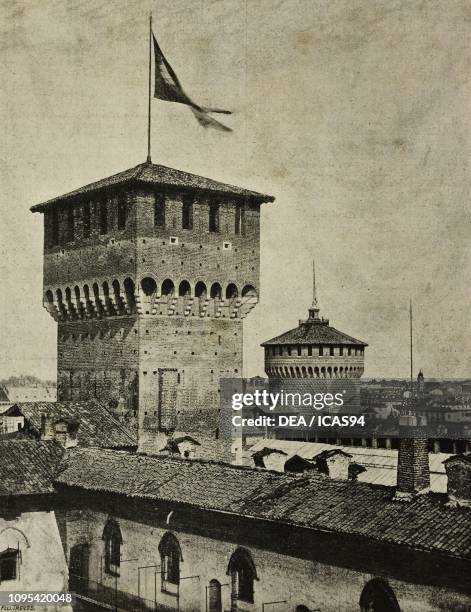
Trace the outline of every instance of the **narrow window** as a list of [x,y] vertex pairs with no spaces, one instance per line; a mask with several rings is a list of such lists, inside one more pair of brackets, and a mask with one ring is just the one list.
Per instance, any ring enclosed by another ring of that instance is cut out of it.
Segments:
[[1,552],[0,553],[0,583],[7,581],[11,581],[16,580],[18,572],[18,566],[19,550],[12,548],[8,548]]
[[323,356],[324,352],[323,354],[323,348],[321,345],[319,348],[319,356]]
[[176,537],[168,531],[162,538],[158,548],[161,560],[161,589],[163,592],[178,593],[178,586],[180,582],[180,562],[183,560],[179,543]]
[[302,352],[301,346],[298,346],[297,348],[298,356],[301,356]]
[[70,203],[67,209],[67,237],[68,241],[73,241],[75,232],[75,221],[74,206]]
[[351,356],[351,347],[348,347],[348,356]]
[[101,200],[100,202],[99,209],[100,231],[101,234],[106,234],[108,231],[108,212],[107,201],[105,200]]
[[154,195],[154,227],[165,227],[165,198],[164,194],[156,193]]
[[182,204],[182,229],[193,229],[193,200],[191,196],[184,196]]
[[51,237],[52,245],[58,245],[59,243],[59,211],[57,207],[52,208],[52,235]]
[[291,346],[289,346],[287,347],[288,355],[289,356],[291,356]]
[[330,347],[330,356],[334,356],[334,347]]
[[312,356],[312,346],[308,346],[308,356]]
[[124,194],[118,194],[118,229],[121,230],[125,229],[126,225],[127,212],[126,203],[126,198]]
[[283,348],[280,344],[279,349],[279,356],[282,356],[283,354]]
[[254,580],[258,579],[255,567],[249,551],[239,548],[233,554],[229,562],[228,572],[231,576],[232,588],[232,601],[236,602],[239,601],[250,603],[254,603]]
[[209,232],[219,232],[219,203],[211,203],[209,207]]
[[122,538],[121,531],[118,523],[114,519],[109,519],[104,529],[102,538],[104,541],[105,555],[104,553],[105,568],[105,572],[114,576],[119,576]]
[[208,588],[208,612],[222,612],[222,603],[221,588],[221,584],[218,580],[214,579],[209,582]]
[[340,356],[343,356],[343,352],[344,350],[342,346],[341,348],[340,346],[339,351]]
[[237,204],[235,210],[235,234],[245,234],[245,208],[243,204]]
[[85,238],[86,238],[90,237],[91,229],[91,212],[90,203],[88,202],[83,205],[83,234]]

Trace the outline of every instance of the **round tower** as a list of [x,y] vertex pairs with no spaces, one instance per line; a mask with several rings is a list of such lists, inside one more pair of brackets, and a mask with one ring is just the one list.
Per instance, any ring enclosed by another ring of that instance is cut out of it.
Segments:
[[364,350],[367,344],[348,335],[330,326],[329,320],[320,317],[316,293],[315,270],[313,265],[313,300],[307,320],[300,320],[298,326],[262,344],[265,350],[265,371],[270,379],[294,379],[305,378],[328,379],[358,379],[362,376],[364,369]]

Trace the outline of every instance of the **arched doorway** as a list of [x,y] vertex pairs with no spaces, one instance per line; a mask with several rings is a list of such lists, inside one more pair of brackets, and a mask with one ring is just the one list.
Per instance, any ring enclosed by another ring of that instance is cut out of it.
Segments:
[[363,589],[360,599],[360,606],[361,612],[400,612],[400,608],[396,597],[393,591],[386,581],[379,578],[375,578],[367,583]]

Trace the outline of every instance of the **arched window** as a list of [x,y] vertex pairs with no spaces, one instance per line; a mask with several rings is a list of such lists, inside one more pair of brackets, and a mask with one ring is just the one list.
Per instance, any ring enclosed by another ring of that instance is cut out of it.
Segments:
[[16,580],[19,574],[19,565],[21,557],[21,554],[18,548],[9,547],[0,552],[0,583],[7,581],[12,581]]
[[172,593],[176,592],[174,588],[180,584],[180,564],[183,560],[180,546],[176,537],[172,533],[168,532],[162,537],[158,548],[161,559],[161,585],[162,591]]
[[214,579],[209,582],[209,584],[207,588],[208,592],[207,598],[208,602],[208,612],[222,612],[221,583],[217,580]]
[[162,295],[174,295],[175,291],[175,289],[173,281],[169,279],[165,279],[162,285],[161,291]]
[[157,285],[155,280],[151,277],[146,277],[141,280],[141,287],[143,291],[146,296],[151,296],[155,293],[157,289]]
[[254,603],[254,580],[258,579],[255,566],[249,551],[243,548],[238,548],[233,554],[230,559],[227,573],[231,575],[232,583],[232,601],[242,601],[250,603]]
[[222,293],[222,289],[220,284],[216,282],[211,286],[210,293],[210,297],[214,299],[214,298],[218,298],[221,299]]
[[201,281],[200,281],[196,284],[195,289],[195,296],[198,298],[206,298],[207,292],[206,284]]
[[232,299],[238,297],[238,290],[236,285],[232,283],[231,283],[227,286],[226,291],[226,298],[228,299]]
[[182,297],[190,297],[191,295],[191,287],[188,281],[185,280],[180,283],[179,288],[179,296]]
[[366,584],[361,594],[360,601],[360,608],[362,612],[400,612],[400,608],[394,592],[385,580],[379,578],[375,578]]
[[242,297],[247,298],[256,298],[258,297],[257,293],[255,289],[252,285],[245,285],[242,291]]
[[104,541],[105,552],[104,557],[104,568],[106,573],[115,576],[119,576],[122,539],[121,531],[118,523],[113,519],[109,519],[105,525],[102,537]]

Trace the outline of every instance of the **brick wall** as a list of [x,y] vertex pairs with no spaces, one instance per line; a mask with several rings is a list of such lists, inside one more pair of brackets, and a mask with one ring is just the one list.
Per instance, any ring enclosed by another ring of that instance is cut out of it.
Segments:
[[[159,389],[158,369],[174,369],[177,373],[177,429],[215,434],[218,426],[219,377],[241,376],[242,370],[242,320],[256,304],[259,280],[259,204],[238,201],[227,195],[218,196],[193,193],[193,213],[191,229],[182,228],[183,192],[169,191],[165,194],[165,227],[155,225],[155,192],[147,187],[134,186],[55,205],[58,213],[58,240],[54,240],[54,212],[50,207],[45,214],[44,280],[45,306],[58,322],[58,396],[60,400],[98,397],[114,407],[121,401],[130,407],[137,392],[141,427],[145,417],[158,417]],[[217,232],[210,232],[210,205],[219,203],[219,224]],[[124,203],[127,211],[125,228],[118,227],[118,210]],[[236,206],[243,206],[243,223],[236,233]],[[102,202],[107,204],[106,234],[102,230]],[[132,280],[133,290],[125,292],[125,279]],[[90,209],[89,233],[86,211]]]
[[[241,546],[250,552],[259,579],[254,581],[254,604],[240,603],[238,610],[260,611],[263,604],[276,601],[286,602],[278,607],[265,606],[265,610],[295,612],[298,605],[325,612],[351,612],[360,609],[359,602],[363,587],[374,577],[385,579],[393,590],[403,612],[453,610],[457,612],[471,606],[469,587],[463,591],[467,569],[458,565],[464,563],[423,553],[408,552],[406,548],[339,537],[334,534],[317,534],[304,530],[234,517],[219,518],[210,512],[193,511],[190,515],[181,508],[160,503],[148,509],[142,501],[135,500],[132,510],[126,511],[127,504],[106,497],[106,506],[86,503],[87,509],[67,513],[67,550],[77,543],[88,543],[90,547],[90,579],[114,588],[114,578],[102,571],[103,542],[102,537],[104,527],[110,515],[119,522],[123,540],[121,558],[135,560],[122,564],[117,584],[118,590],[137,595],[139,570],[139,585],[141,597],[176,608],[176,597],[161,592],[159,544],[165,533],[172,532],[178,540],[182,553],[179,609],[183,612],[198,612],[206,609],[206,588],[214,578],[222,584],[223,610],[230,610],[231,576],[227,574],[230,557]],[[450,579],[462,584],[456,590],[446,583]],[[159,567],[140,570],[151,564]],[[157,592],[154,578],[157,570]]]

